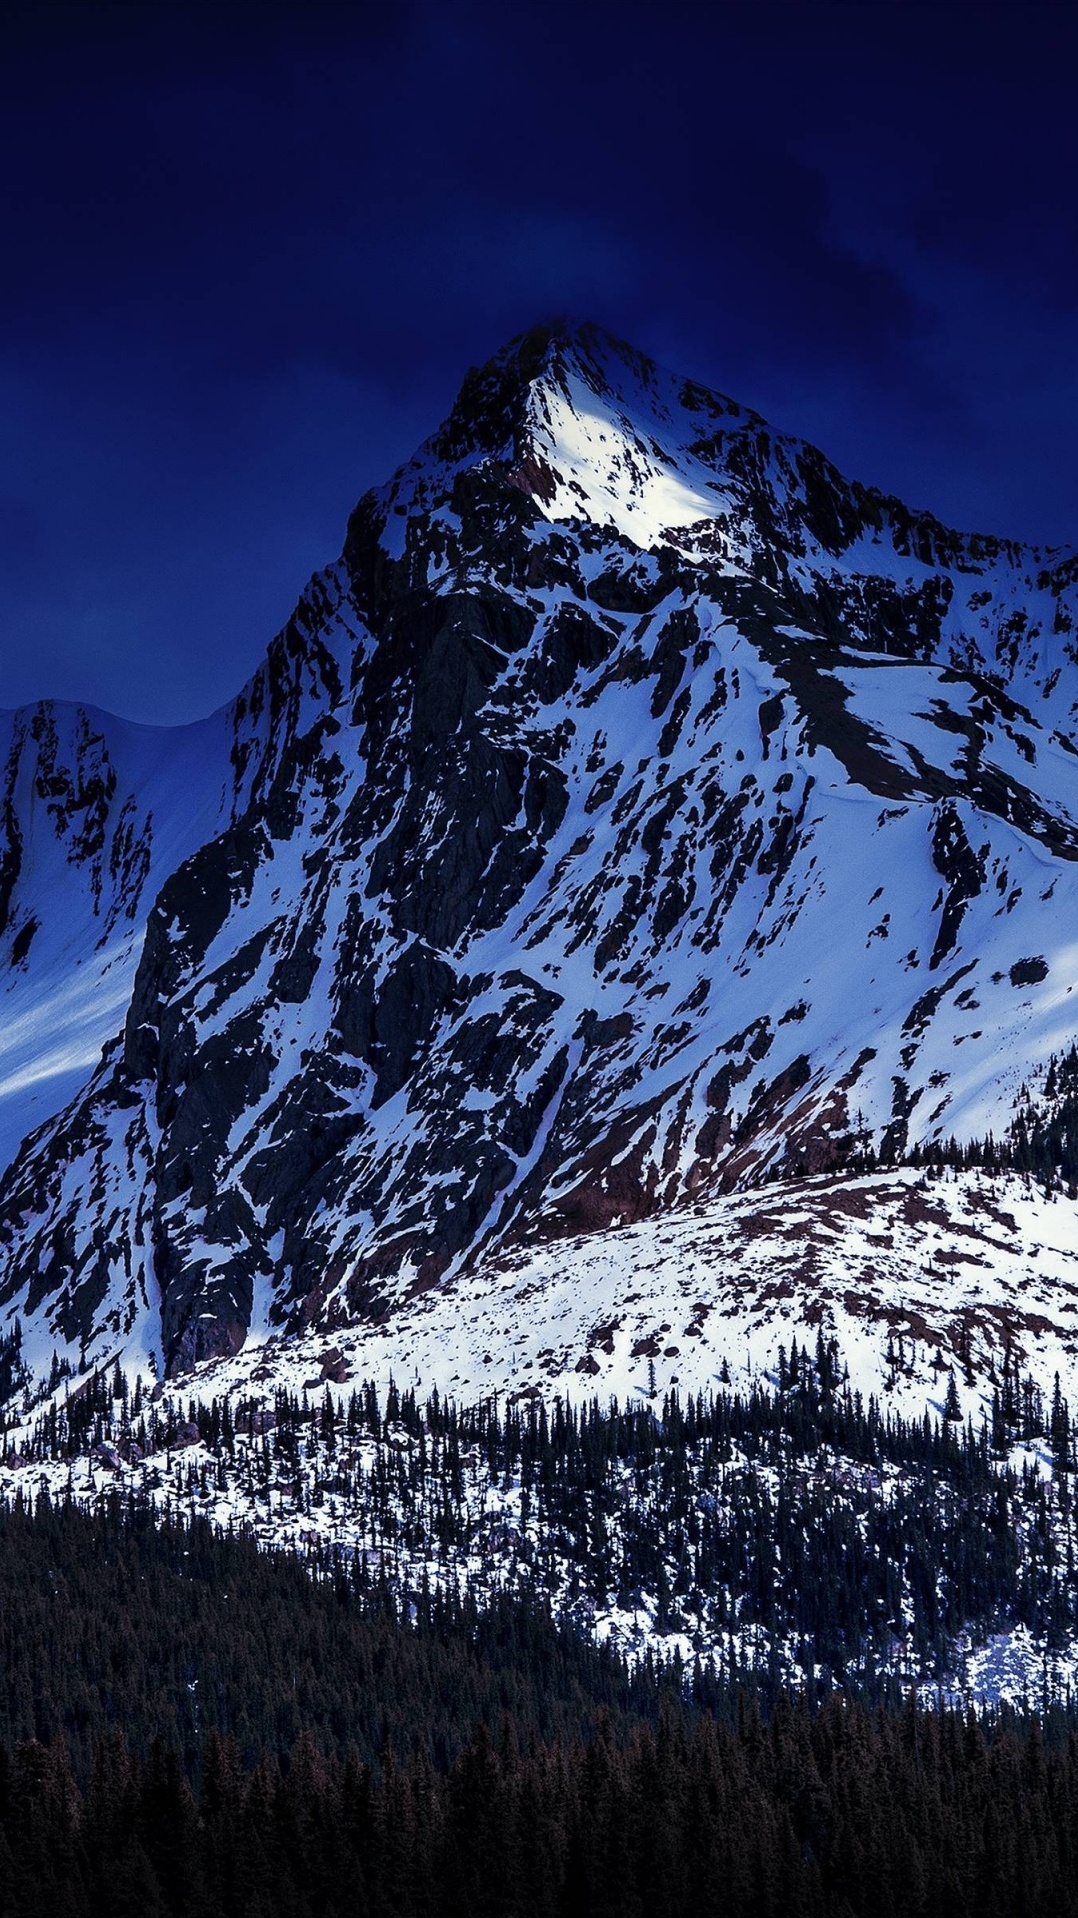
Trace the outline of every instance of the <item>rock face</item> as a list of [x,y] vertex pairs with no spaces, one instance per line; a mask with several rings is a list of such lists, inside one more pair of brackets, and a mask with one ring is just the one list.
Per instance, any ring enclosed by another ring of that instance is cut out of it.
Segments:
[[97,1355],[135,1338],[157,1346],[172,1371],[238,1348],[250,1329],[386,1315],[406,1293],[449,1280],[479,1255],[629,1222],[774,1174],[835,1169],[868,1147],[894,1161],[916,1140],[1002,1130],[1020,1084],[1075,1033],[1073,935],[1078,896],[1078,559],[949,529],[841,476],[812,448],[587,327],[532,333],[466,380],[449,420],[392,481],[356,507],[339,564],[317,577],[252,682],[225,713],[154,748],[173,768],[151,808],[137,779],[125,792],[104,722],[48,712],[15,715],[0,819],[0,924],[12,980],[33,994],[41,898],[70,934],[48,977],[71,993],[98,946],[124,928],[123,1004],[95,1035],[101,1058],[17,1150],[0,1187],[3,1301],[48,1340]]

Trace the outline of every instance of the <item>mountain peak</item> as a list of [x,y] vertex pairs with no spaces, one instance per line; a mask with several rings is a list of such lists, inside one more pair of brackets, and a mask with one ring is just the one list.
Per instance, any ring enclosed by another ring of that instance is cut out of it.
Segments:
[[833,570],[901,582],[904,592],[927,589],[927,574],[976,573],[1005,553],[1029,586],[1040,575],[1056,592],[1070,590],[1074,557],[1064,553],[1049,577],[1041,551],[990,535],[961,533],[872,486],[845,478],[821,450],[718,391],[674,372],[589,319],[549,318],[518,336],[466,375],[447,420],[385,487],[362,501],[355,528],[382,520],[386,546],[395,558],[403,552],[406,525],[451,502],[462,472],[483,472],[485,492],[508,485],[528,497],[541,521],[611,530],[643,554],[664,552],[772,587],[792,582],[796,595]]
[[592,321],[560,318],[543,322],[508,343],[481,366],[468,371],[447,419],[388,489],[393,511],[427,508],[437,491],[448,493],[461,469],[494,465],[513,486],[531,496],[545,519],[612,526],[643,549],[667,542],[668,529],[714,521],[718,498],[728,492],[722,471],[715,472],[715,428],[743,432],[764,423],[723,396],[678,377]]

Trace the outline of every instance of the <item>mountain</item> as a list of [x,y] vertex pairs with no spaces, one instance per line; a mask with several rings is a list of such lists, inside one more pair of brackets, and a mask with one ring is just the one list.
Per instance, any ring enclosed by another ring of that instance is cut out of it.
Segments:
[[[537,329],[467,377],[447,422],[349,521],[341,560],[314,579],[250,685],[204,726],[161,735],[53,706],[10,718],[0,868],[7,1137],[29,1122],[0,1183],[1,1306],[21,1320],[30,1362],[102,1363],[117,1351],[158,1353],[169,1374],[238,1353],[252,1334],[340,1336],[344,1327],[408,1323],[431,1293],[450,1322],[479,1278],[543,1264],[573,1275],[593,1252],[632,1283],[629,1226],[673,1244],[704,1213],[732,1245],[750,1212],[769,1245],[805,1230],[803,1206],[861,1231],[851,1173],[914,1226],[907,1269],[920,1270],[930,1241],[945,1276],[968,1243],[976,1179],[927,1204],[918,1174],[892,1169],[933,1143],[1003,1136],[1075,1036],[1073,934],[1078,898],[1078,554],[957,532],[839,474],[820,452],[590,327]],[[693,1267],[695,1294],[715,1313],[737,1298],[725,1254]],[[772,1310],[812,1279],[812,1259],[773,1275]],[[924,1337],[953,1346],[953,1297],[944,1285]],[[1060,1262],[1078,1245],[1072,1200],[1054,1201]],[[860,1310],[838,1282],[815,1309]],[[986,1294],[1000,1259],[982,1242]]]

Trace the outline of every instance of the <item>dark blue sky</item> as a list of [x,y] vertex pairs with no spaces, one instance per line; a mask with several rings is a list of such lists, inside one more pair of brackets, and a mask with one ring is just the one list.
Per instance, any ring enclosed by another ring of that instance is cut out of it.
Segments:
[[945,0],[735,0],[636,6],[596,0],[446,4],[179,6],[5,7],[0,38],[0,705],[47,695],[86,698],[143,720],[195,718],[238,690],[312,569],[337,553],[348,509],[442,418],[465,370],[534,320],[564,311],[593,319],[820,443],[842,467],[954,522],[1059,543],[1078,542],[1078,169],[1074,128],[1078,43],[1071,5]]

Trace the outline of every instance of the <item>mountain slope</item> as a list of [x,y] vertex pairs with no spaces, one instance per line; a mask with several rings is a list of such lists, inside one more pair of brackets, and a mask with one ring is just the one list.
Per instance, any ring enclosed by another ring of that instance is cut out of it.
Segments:
[[97,1064],[104,1043],[114,1037],[128,1006],[149,908],[160,885],[179,862],[216,833],[247,797],[229,758],[230,735],[223,716],[172,731],[127,723],[94,709],[45,702],[0,717],[0,1087],[0,1165],[8,1163],[28,1131],[66,1105]]
[[782,1172],[825,1172],[935,1138],[1003,1131],[1020,1090],[1073,1035],[1071,932],[1078,900],[1077,559],[950,530],[842,477],[814,450],[590,329],[532,333],[466,382],[449,421],[387,487],[359,502],[339,566],[316,581],[260,674],[220,722],[233,742],[230,807],[156,892],[124,1022],[86,1086],[22,1147],[0,1188],[5,1304],[28,1315],[38,1339],[98,1358],[128,1338],[160,1349],[170,1370],[237,1349],[250,1330],[382,1317],[407,1296],[512,1251],[659,1215]]

